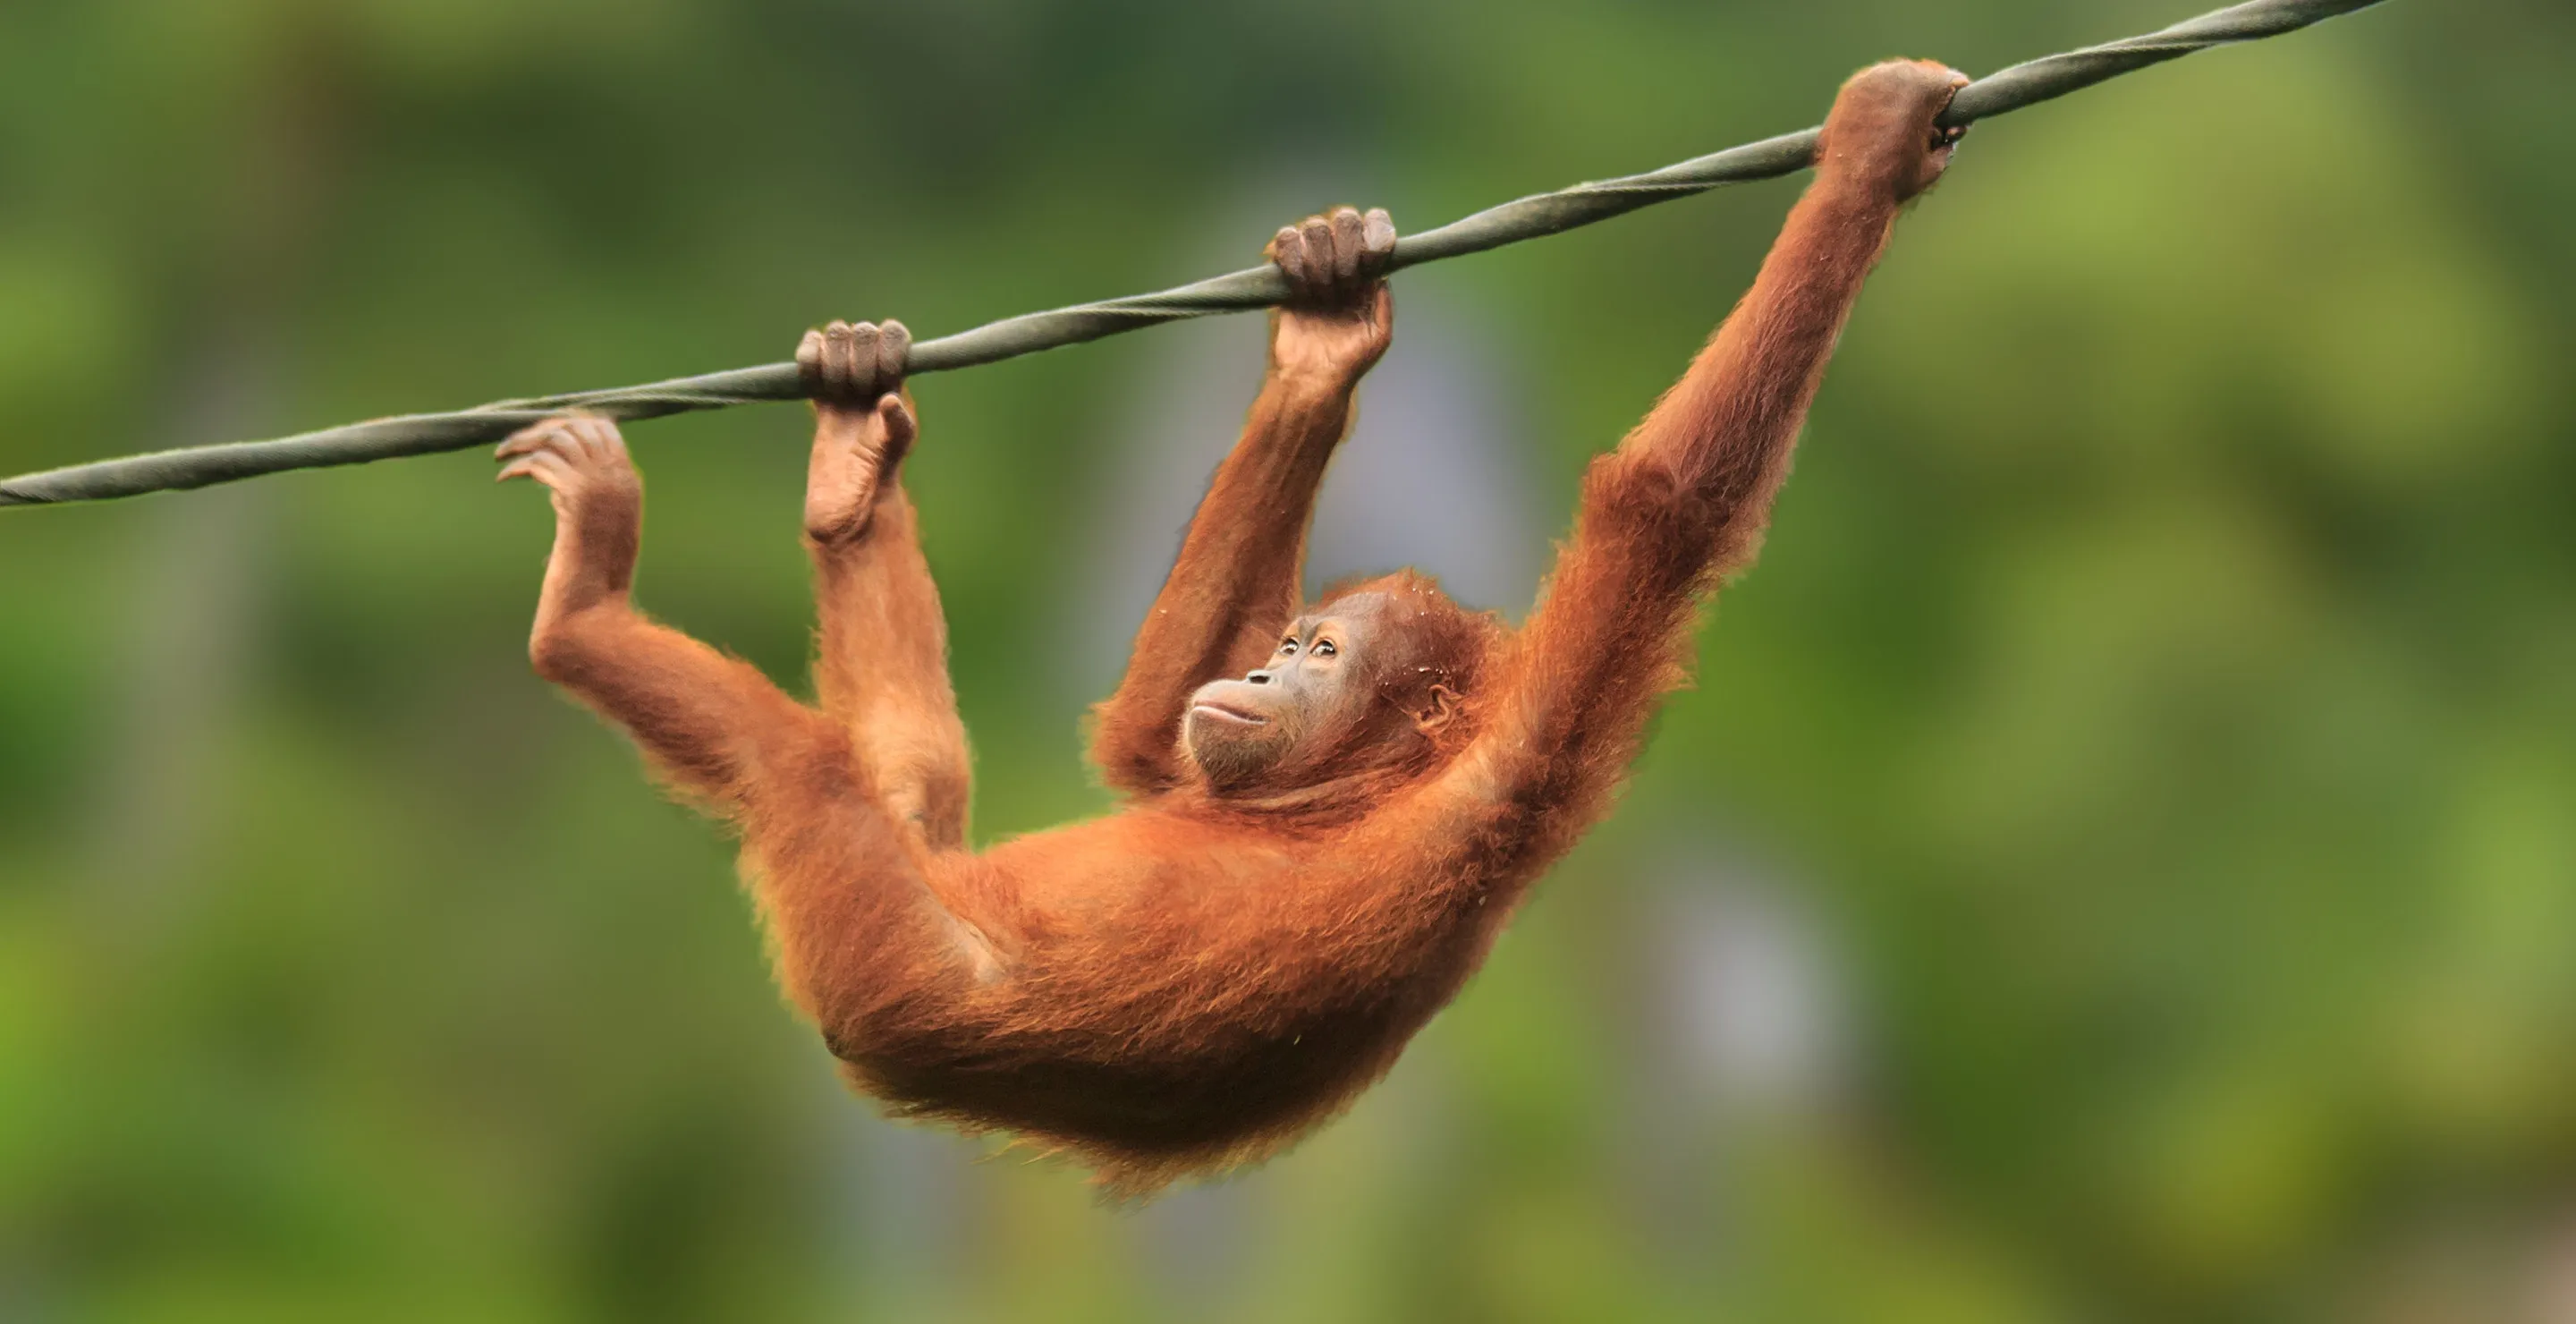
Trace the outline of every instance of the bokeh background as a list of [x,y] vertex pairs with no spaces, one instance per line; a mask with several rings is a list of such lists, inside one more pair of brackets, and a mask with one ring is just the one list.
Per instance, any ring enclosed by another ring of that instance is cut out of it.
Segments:
[[[95,507],[0,512],[0,1318],[15,1320],[2562,1320],[2576,1318],[2576,24],[2561,0],[2404,0],[2287,40],[2199,57],[1981,127],[1861,303],[1759,570],[1712,614],[1698,689],[1672,701],[1623,808],[1544,887],[1474,984],[1351,1115],[1268,1167],[1126,1212],[1098,1206],[1076,1172],[875,1117],[774,999],[721,834],[648,790],[623,744],[528,675],[522,641],[551,525],[541,498],[461,454]],[[1886,53],[1931,54],[1973,71],[2186,17],[2195,0],[1744,3],[633,0],[29,0],[0,7],[0,471],[772,360],[826,316],[901,316],[925,334],[1238,267],[1282,220],[1348,200],[1422,228],[1509,197],[1814,123],[1843,73]],[[949,609],[986,840],[1103,809],[1077,737],[1258,374],[1260,322],[1238,317],[921,381],[927,433],[912,475]],[[1422,562],[1475,602],[1521,610],[1589,455],[1615,441],[1734,300],[1799,185],[1785,180],[1401,277],[1399,331],[1321,520],[1319,571]],[[810,615],[795,532],[807,421],[784,405],[634,428],[652,499],[641,594],[650,609],[800,684]]]

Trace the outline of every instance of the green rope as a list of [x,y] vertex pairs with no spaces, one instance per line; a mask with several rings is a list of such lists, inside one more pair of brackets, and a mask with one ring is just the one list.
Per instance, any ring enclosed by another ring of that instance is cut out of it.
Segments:
[[[793,363],[777,363],[632,387],[507,400],[456,412],[396,416],[282,438],[172,450],[61,468],[0,481],[0,507],[118,498],[163,490],[194,488],[272,473],[463,449],[500,440],[529,423],[576,408],[628,421],[741,404],[801,398],[806,393]],[[1654,171],[1524,198],[1400,240],[1391,266],[1398,269],[1557,233],[1723,185],[1788,175],[1812,165],[1820,133],[1811,129],[1729,149]],[[2379,0],[2251,0],[2153,33],[2015,65],[1961,89],[1942,122],[1957,126],[2036,104],[2129,72],[2208,48],[2281,35],[2374,4]],[[1266,264],[1165,291],[1014,317],[911,346],[907,372],[917,374],[970,367],[1177,320],[1273,306],[1287,293],[1282,276]]]

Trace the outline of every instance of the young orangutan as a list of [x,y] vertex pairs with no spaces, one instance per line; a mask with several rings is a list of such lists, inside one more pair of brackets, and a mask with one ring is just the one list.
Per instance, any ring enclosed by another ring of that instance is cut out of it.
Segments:
[[627,596],[640,533],[640,484],[611,423],[577,415],[535,426],[501,446],[502,475],[549,486],[559,525],[532,637],[535,669],[626,729],[667,778],[735,823],[786,995],[815,1022],[852,1081],[896,1110],[1071,1150],[1121,1194],[1268,1155],[1347,1104],[1461,988],[1533,881],[1602,815],[1657,698],[1681,680],[1699,601],[1752,557],[1831,347],[1902,206],[1941,176],[1958,135],[1934,124],[1964,77],[1935,63],[1887,62],[1853,77],[1827,119],[1815,182],[1797,204],[1751,291],[1668,395],[1585,479],[1578,525],[1524,628],[1463,610],[1410,571],[1351,586],[1299,610],[1303,542],[1319,481],[1351,418],[1353,387],[1389,345],[1392,303],[1380,279],[1396,236],[1384,213],[1341,210],[1280,231],[1269,249],[1296,295],[1273,319],[1269,372],[1240,443],[1220,468],[1139,636],[1123,684],[1098,710],[1093,756],[1127,804],[1111,816],[970,851],[965,838],[968,757],[945,664],[945,625],[898,472],[917,432],[901,382],[908,337],[901,325],[832,324],[799,348],[819,411],[804,515],[819,604],[819,711],[793,701],[750,666],[643,617]]

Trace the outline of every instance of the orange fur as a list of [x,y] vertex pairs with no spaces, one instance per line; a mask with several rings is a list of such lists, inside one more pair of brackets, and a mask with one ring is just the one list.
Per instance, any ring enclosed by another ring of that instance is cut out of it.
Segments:
[[1080,1156],[1119,1194],[1269,1154],[1352,1100],[1469,977],[1532,882],[1605,812],[1657,698],[1683,678],[1697,605],[1721,577],[1750,563],[1835,338],[1906,197],[1919,190],[1937,66],[1889,65],[1854,78],[1829,121],[1820,178],[1797,205],[1754,286],[1674,388],[1585,479],[1579,521],[1534,615],[1518,632],[1458,606],[1410,572],[1340,590],[1388,593],[1410,612],[1374,664],[1381,699],[1412,719],[1378,744],[1328,751],[1318,775],[1221,796],[1196,775],[1177,738],[1186,698],[1201,683],[1257,666],[1293,615],[1313,494],[1350,418],[1349,386],[1273,368],[1239,445],[1217,473],[1117,692],[1097,710],[1093,757],[1130,802],[1116,814],[971,852],[965,845],[966,753],[946,673],[941,613],[901,487],[888,480],[861,537],[817,544],[821,711],[794,704],[749,667],[645,620],[622,602],[540,613],[539,668],[628,729],[670,779],[735,821],[784,986],[858,1085],[902,1113],[1015,1134]]

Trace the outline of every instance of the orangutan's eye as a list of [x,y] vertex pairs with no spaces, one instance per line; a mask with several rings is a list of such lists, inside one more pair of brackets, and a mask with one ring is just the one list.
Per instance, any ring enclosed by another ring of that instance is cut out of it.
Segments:
[[1312,653],[1317,656],[1332,656],[1337,654],[1338,650],[1335,644],[1328,640],[1319,640],[1312,648]]
[[1282,641],[1278,651],[1283,655],[1294,654],[1298,648],[1298,641],[1293,637]]

